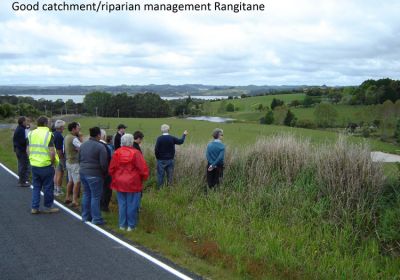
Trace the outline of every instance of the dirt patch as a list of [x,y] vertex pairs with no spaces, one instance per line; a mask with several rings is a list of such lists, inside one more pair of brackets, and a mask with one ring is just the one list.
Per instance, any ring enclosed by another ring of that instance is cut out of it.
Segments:
[[265,279],[265,278],[294,280],[301,279],[309,279],[314,277],[310,276],[306,276],[301,270],[296,270],[281,266],[275,265],[271,265],[269,261],[263,260],[247,259],[246,264],[246,273],[253,279]]

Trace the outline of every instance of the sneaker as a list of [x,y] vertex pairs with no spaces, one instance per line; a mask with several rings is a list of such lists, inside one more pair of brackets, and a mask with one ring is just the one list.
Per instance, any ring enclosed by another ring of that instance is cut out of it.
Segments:
[[31,214],[39,214],[40,213],[39,209],[31,209]]
[[134,228],[128,227],[127,230],[129,232],[134,231],[136,229]]
[[59,208],[53,207],[49,208],[43,208],[45,209],[41,212],[49,214],[54,213],[58,213],[60,211]]
[[54,196],[58,196],[57,197],[64,194],[64,193],[60,187],[55,187],[54,192]]
[[125,227],[119,227],[120,230],[125,231]]

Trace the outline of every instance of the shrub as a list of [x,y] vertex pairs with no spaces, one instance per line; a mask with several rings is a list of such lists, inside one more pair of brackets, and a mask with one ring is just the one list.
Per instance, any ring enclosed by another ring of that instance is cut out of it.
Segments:
[[271,108],[271,110],[273,110],[277,107],[282,106],[284,105],[284,101],[283,101],[279,99],[273,98],[273,99],[270,106]]
[[317,127],[315,123],[311,120],[305,119],[299,119],[301,120],[297,120],[295,126],[298,127],[310,129],[315,129]]
[[229,102],[226,106],[226,111],[229,112],[234,112],[235,111],[235,107],[234,104],[230,103]]
[[288,110],[287,114],[284,120],[284,125],[289,126],[294,126],[297,120],[297,119],[293,113],[289,110]]
[[361,131],[361,135],[366,138],[370,137],[371,130],[370,127],[366,126],[365,126],[363,127],[362,127]]
[[289,103],[289,107],[297,107],[301,105],[302,103],[298,100],[294,100]]
[[266,114],[265,117],[265,124],[272,124],[274,121],[274,116],[273,112],[269,110]]

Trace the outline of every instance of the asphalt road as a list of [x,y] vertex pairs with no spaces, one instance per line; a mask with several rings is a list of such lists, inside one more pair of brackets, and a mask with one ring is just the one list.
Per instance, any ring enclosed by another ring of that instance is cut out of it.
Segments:
[[[0,165],[0,238],[1,242],[0,249],[0,279],[75,279],[166,279],[180,279],[180,278],[156,264],[135,253],[64,211],[57,214],[44,214],[34,215],[30,214],[31,189],[16,187],[17,179],[6,171]],[[170,263],[168,265],[179,271],[185,271]],[[43,196],[40,203],[42,208],[43,202]]]

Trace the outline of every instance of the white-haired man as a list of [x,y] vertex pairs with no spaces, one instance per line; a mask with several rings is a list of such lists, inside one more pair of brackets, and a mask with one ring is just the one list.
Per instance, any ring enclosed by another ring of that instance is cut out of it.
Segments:
[[182,138],[179,139],[176,137],[169,135],[170,126],[166,124],[162,124],[161,129],[162,135],[158,137],[156,142],[155,149],[155,154],[157,161],[157,184],[160,189],[163,184],[165,173],[167,174],[167,183],[172,184],[174,164],[175,149],[175,145],[179,145],[183,144],[188,133],[186,129],[183,133]]

